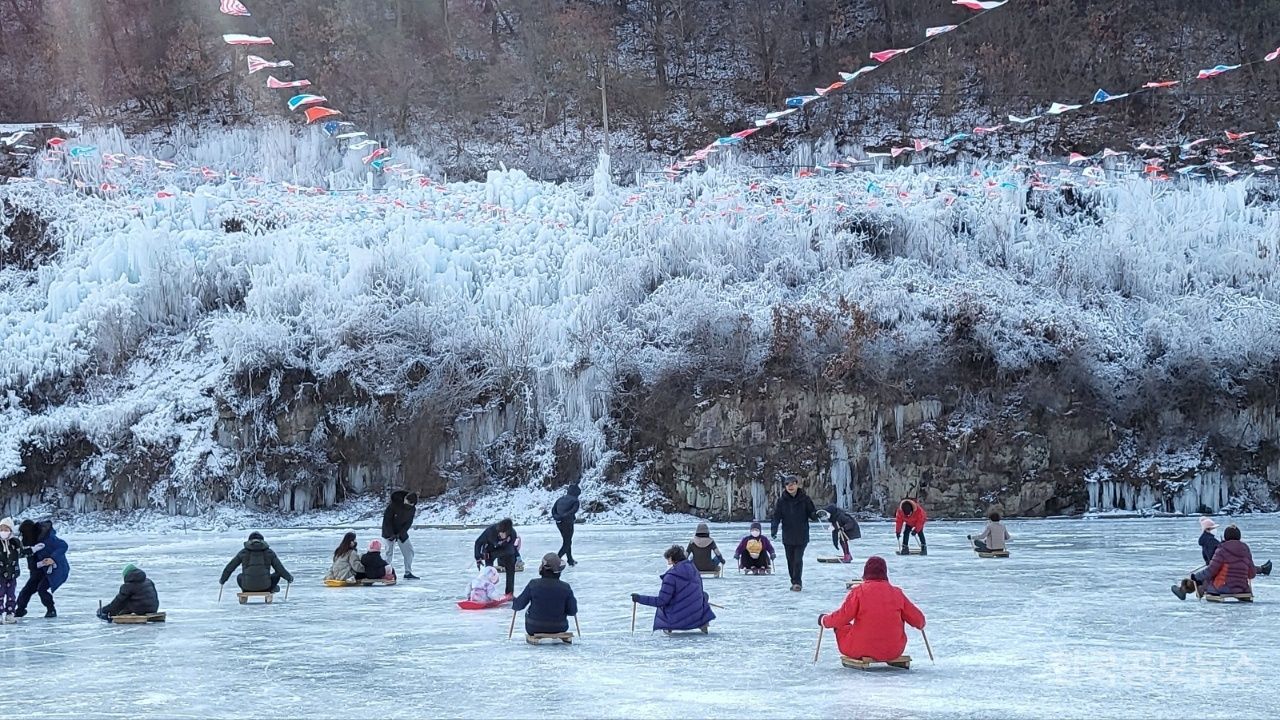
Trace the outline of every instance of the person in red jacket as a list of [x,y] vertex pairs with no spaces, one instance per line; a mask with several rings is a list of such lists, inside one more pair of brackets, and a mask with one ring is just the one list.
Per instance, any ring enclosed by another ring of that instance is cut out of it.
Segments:
[[920,555],[927,555],[927,548],[926,541],[923,531],[927,520],[927,516],[923,507],[918,500],[908,499],[903,499],[898,507],[895,516],[895,536],[900,538],[900,549],[897,554],[902,555],[909,555],[908,541],[913,531],[918,539],[920,546]]
[[[1179,586],[1175,585],[1172,589],[1179,599],[1185,599],[1187,593],[1193,590],[1198,594],[1220,595],[1251,594],[1251,581],[1261,570],[1254,563],[1249,546],[1241,541],[1241,530],[1233,524],[1224,529],[1223,540],[1216,549],[1208,566],[1194,573]],[[1269,562],[1265,570],[1270,571]]]
[[888,582],[886,561],[881,557],[871,556],[865,563],[862,583],[851,590],[840,607],[832,613],[819,615],[819,626],[835,629],[838,647],[842,655],[855,659],[868,658],[882,662],[889,662],[901,656],[907,644],[904,624],[920,629],[925,627],[925,616],[905,595],[902,590]]

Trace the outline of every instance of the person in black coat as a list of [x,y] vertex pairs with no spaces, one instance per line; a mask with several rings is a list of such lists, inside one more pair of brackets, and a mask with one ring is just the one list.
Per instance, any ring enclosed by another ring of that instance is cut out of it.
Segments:
[[116,596],[109,604],[100,608],[97,612],[98,618],[109,622],[111,618],[120,615],[145,615],[159,612],[158,594],[154,584],[141,569],[132,564],[127,564],[122,573],[124,582]]
[[283,565],[276,554],[269,546],[260,532],[255,531],[250,533],[243,547],[231,561],[225,566],[220,578],[220,584],[225,584],[236,568],[240,567],[242,571],[237,577],[237,583],[243,592],[279,592],[279,581],[283,579],[292,584],[294,577]]
[[486,566],[496,566],[505,571],[506,577],[506,595],[514,594],[514,582],[516,549],[515,544],[516,536],[511,518],[505,518],[499,522],[489,526],[477,537],[474,546],[474,555],[477,569]]
[[[364,573],[356,573],[356,579],[382,580],[386,579],[388,564],[382,554],[381,542],[375,539],[370,541],[367,552],[360,557],[361,564],[364,568]],[[394,580],[394,575],[390,579]]]
[[552,518],[562,538],[562,544],[557,554],[558,557],[567,558],[568,566],[576,566],[572,553],[572,541],[576,519],[576,514],[580,508],[579,497],[581,488],[576,484],[571,484],[567,489],[566,494],[557,499],[553,505],[551,511]]
[[771,537],[776,540],[780,525],[782,530],[782,538],[793,591],[802,591],[803,554],[809,541],[809,522],[819,519],[816,508],[812,500],[799,486],[799,479],[793,476],[784,476],[783,481],[785,490],[778,498],[771,519]]
[[525,619],[526,634],[538,634],[564,633],[568,630],[568,616],[576,616],[578,609],[576,598],[571,587],[559,578],[564,566],[558,555],[549,553],[544,556],[539,567],[539,578],[530,581],[514,601],[513,610],[518,612],[527,608]]
[[388,564],[393,564],[395,545],[400,546],[404,558],[405,570],[404,579],[419,579],[411,571],[414,549],[409,537],[416,511],[417,494],[404,491],[396,491],[391,494],[390,501],[384,512],[382,527],[382,534],[385,558]]
[[843,551],[843,561],[847,563],[852,561],[848,540],[861,538],[860,528],[855,518],[848,512],[840,508],[833,503],[824,508],[832,528],[832,540],[835,547]]

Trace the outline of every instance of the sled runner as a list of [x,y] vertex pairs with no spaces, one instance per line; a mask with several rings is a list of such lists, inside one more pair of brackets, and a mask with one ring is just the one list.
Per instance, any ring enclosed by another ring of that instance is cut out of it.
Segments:
[[469,600],[465,600],[457,601],[457,606],[463,610],[481,610],[495,608],[512,602],[513,598],[511,595],[507,595],[497,600],[485,602],[476,602]]
[[843,557],[820,557],[816,559],[820,563],[832,563],[847,564],[852,562],[852,559],[846,561]]
[[717,566],[717,569],[709,571],[699,571],[699,576],[704,577],[719,578],[722,574],[722,568]]
[[322,582],[327,587],[362,587],[385,586],[391,586],[396,584],[396,580],[378,580],[374,579],[356,580],[347,581],[331,579],[327,579]]
[[917,548],[916,549],[912,549],[905,553],[900,550],[895,552],[898,555],[920,555],[921,551]]
[[772,574],[772,566],[764,568],[750,568],[740,567],[739,570],[741,574],[750,575],[765,575]]
[[526,634],[526,643],[533,645],[538,645],[544,640],[560,641],[564,644],[572,644],[573,638],[573,633],[563,632],[565,633],[548,633]]
[[166,620],[166,615],[163,611],[157,613],[145,614],[141,615],[135,614],[124,614],[115,616],[110,619],[113,624],[135,624],[164,623]]
[[980,558],[1006,558],[1010,557],[1010,553],[1006,550],[1000,550],[998,551],[976,551]]
[[841,661],[843,666],[849,668],[864,670],[870,670],[872,666],[879,665],[883,665],[903,669],[910,669],[911,657],[906,655],[900,656],[894,660],[885,662],[874,660],[870,658],[852,658],[841,655]]
[[704,625],[699,628],[686,630],[677,630],[663,629],[662,631],[664,634],[669,636],[678,633],[682,634],[687,633],[699,632],[703,634],[709,634],[709,625]]
[[1204,598],[1207,602],[1224,603],[1231,599],[1241,603],[1253,603],[1253,596],[1251,593],[1229,594],[1211,594],[1205,593]]
[[240,604],[247,604],[250,598],[261,598],[265,604],[273,604],[274,593],[267,591],[260,592],[238,592],[237,597]]

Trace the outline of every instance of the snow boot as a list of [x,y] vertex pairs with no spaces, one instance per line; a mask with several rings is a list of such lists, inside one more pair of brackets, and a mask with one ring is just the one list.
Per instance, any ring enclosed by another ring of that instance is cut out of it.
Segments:
[[1185,600],[1187,596],[1187,592],[1182,588],[1180,584],[1176,584],[1171,586],[1171,590],[1174,595],[1180,600],[1186,601]]
[[407,573],[403,576],[407,580],[414,580],[421,579],[417,576],[411,573],[405,572]]
[[1273,565],[1272,567],[1272,561],[1269,560],[1261,566],[1260,566],[1258,571],[1260,575],[1270,576]]
[[3,624],[15,624],[17,621],[13,613],[6,613],[3,617]]
[[705,624],[699,628],[702,633],[705,634],[709,634],[709,625]]
[[25,607],[20,607],[15,610],[14,614],[15,618],[21,618],[27,616],[27,611]]
[[47,611],[44,617],[47,618],[57,618],[57,613],[55,609],[51,607]]
[[794,592],[801,592],[803,587],[799,584],[792,584],[790,589]]

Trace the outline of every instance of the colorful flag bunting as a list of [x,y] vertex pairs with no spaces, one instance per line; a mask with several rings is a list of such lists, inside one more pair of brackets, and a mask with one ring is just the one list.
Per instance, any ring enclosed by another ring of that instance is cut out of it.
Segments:
[[757,128],[749,128],[733,133],[730,137],[740,138],[744,139],[754,134],[760,130]]
[[375,140],[367,139],[356,143],[351,144],[348,148],[348,150],[361,150],[367,147],[379,145]]
[[1026,124],[1034,121],[1040,119],[1041,115],[1036,115],[1025,117],[1020,117],[1010,114],[1008,116],[1008,120],[1017,124]]
[[343,140],[354,139],[367,136],[367,133],[363,131],[356,131],[354,132],[349,132],[336,135],[336,139]]
[[869,53],[870,57],[880,63],[884,63],[897,56],[903,54],[910,52],[914,47],[910,48],[892,49]]
[[250,13],[246,7],[238,0],[221,0],[220,5],[220,11],[224,14],[232,16],[250,17]]
[[1213,68],[1202,70],[1198,73],[1197,78],[1202,80],[1218,76],[1223,74],[1240,68],[1242,65],[1218,65]]
[[965,7],[972,10],[979,11],[985,11],[994,9],[1006,4],[1007,0],[953,0],[952,4]]
[[268,77],[266,86],[270,89],[285,89],[306,87],[310,85],[310,81],[305,79],[286,82],[280,81],[272,75]]
[[1180,84],[1180,81],[1176,80],[1172,80],[1168,81],[1154,81],[1146,83],[1141,87],[1144,89],[1158,89],[1171,87]]
[[794,108],[788,108],[790,109],[779,111],[774,111],[766,114],[765,120],[778,120],[798,111]]
[[1121,99],[1129,96],[1131,93],[1126,93],[1114,95],[1109,94],[1104,89],[1099,89],[1095,94],[1091,102],[1092,104],[1105,103]]
[[233,45],[274,45],[273,40],[269,37],[262,37],[239,34],[224,34],[223,39],[226,44]]
[[848,83],[852,82],[859,77],[876,69],[877,66],[865,66],[852,73],[839,72],[839,74],[842,80]]
[[1082,105],[1071,105],[1054,102],[1046,112],[1047,115],[1059,115],[1069,111],[1079,109]]
[[943,141],[943,145],[950,145],[956,142],[966,139],[970,137],[970,135],[966,133],[957,133],[950,136]]
[[1233,142],[1258,134],[1255,132],[1234,133],[1230,131],[1225,131],[1225,134],[1228,140]]
[[959,26],[957,25],[946,25],[942,26],[932,27],[926,29],[926,38],[930,38],[953,31]]
[[1069,154],[1068,165],[1073,165],[1087,160],[1090,158],[1082,154],[1075,152]]
[[1280,56],[1280,47],[1275,50],[1264,57],[1264,62],[1271,62],[1277,60]]
[[253,74],[263,69],[270,68],[275,68],[292,67],[295,65],[291,61],[287,60],[273,62],[254,55],[247,56],[248,74]]
[[1003,129],[1006,126],[1004,124],[988,127],[978,127],[974,128],[973,132],[978,135],[995,133]]
[[300,94],[289,99],[287,103],[290,110],[296,110],[300,107],[326,102],[327,98],[318,95],[306,94]]
[[916,153],[921,152],[930,147],[934,144],[933,141],[918,139],[914,140],[913,148]]
[[819,96],[825,96],[830,93],[840,89],[844,87],[846,83],[842,81],[837,81],[824,88],[816,88],[815,93]]
[[795,96],[787,98],[784,103],[787,108],[799,108],[821,98],[817,95],[806,95],[804,96]]
[[304,112],[308,125],[324,118],[342,114],[338,111],[327,107],[320,106],[308,108]]

